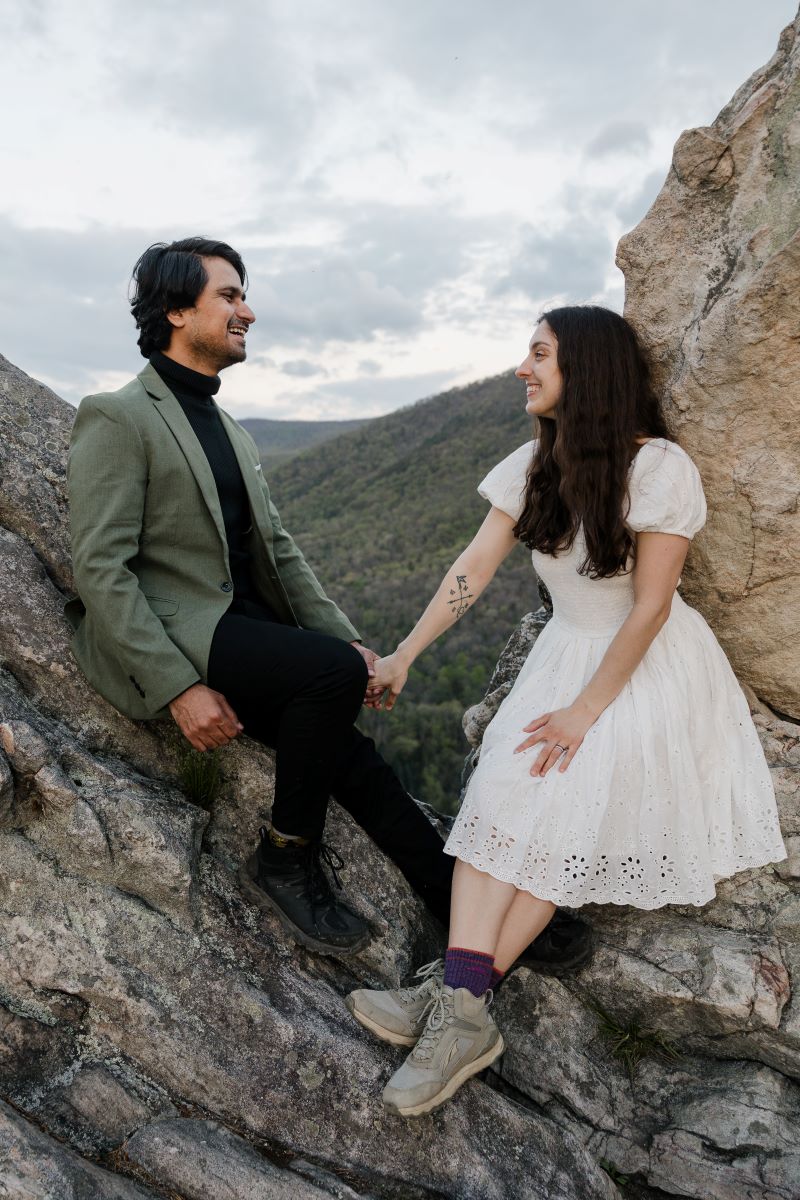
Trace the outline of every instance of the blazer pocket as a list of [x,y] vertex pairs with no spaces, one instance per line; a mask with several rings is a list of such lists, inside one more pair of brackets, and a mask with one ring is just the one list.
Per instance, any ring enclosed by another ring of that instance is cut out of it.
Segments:
[[145,594],[145,597],[151,610],[158,616],[169,616],[173,615],[178,611],[179,605],[179,601],[167,598],[155,596],[150,594]]

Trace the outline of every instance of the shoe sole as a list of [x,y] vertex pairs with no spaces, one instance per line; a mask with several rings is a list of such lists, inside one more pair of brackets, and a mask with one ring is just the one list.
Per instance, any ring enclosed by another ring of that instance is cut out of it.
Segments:
[[504,1052],[505,1046],[502,1035],[498,1034],[498,1039],[481,1057],[466,1065],[454,1075],[437,1095],[419,1104],[410,1106],[400,1106],[385,1100],[383,1104],[386,1110],[400,1116],[411,1117],[426,1115],[440,1106],[453,1096],[460,1086],[470,1078],[493,1064]]
[[282,927],[294,940],[310,950],[329,955],[344,956],[353,955],[365,947],[372,938],[368,931],[355,943],[345,946],[329,943],[307,934],[296,925],[272,898],[257,885],[256,880],[258,869],[258,857],[256,852],[239,869],[238,878],[244,892],[259,907],[277,917]]
[[387,1029],[377,1024],[373,1020],[357,1009],[350,995],[345,998],[346,1006],[355,1019],[364,1027],[384,1042],[405,1047],[412,1047],[416,1044],[419,1035],[403,1035]]

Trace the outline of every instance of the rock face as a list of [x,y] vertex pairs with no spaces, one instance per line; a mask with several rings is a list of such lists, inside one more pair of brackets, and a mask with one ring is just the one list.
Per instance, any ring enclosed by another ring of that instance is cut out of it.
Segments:
[[246,900],[235,874],[267,813],[273,780],[272,755],[248,740],[220,752],[222,790],[209,813],[181,791],[181,740],[172,722],[133,724],[90,691],[71,660],[61,603],[70,586],[64,456],[74,410],[0,358],[2,502],[0,509],[0,912],[0,1195],[15,1200],[71,1200],[178,1196],[200,1200],[329,1195],[421,1200],[425,1197],[550,1197],[554,1200],[608,1200],[618,1191],[590,1148],[547,1116],[476,1080],[439,1114],[415,1124],[383,1113],[379,1092],[402,1054],[370,1039],[344,1008],[343,995],[359,982],[391,985],[441,950],[441,933],[397,872],[342,812],[331,812],[329,835],[350,864],[347,888],[376,931],[369,948],[348,962],[311,956],[285,938],[278,923]]
[[[245,740],[219,753],[222,788],[210,811],[181,788],[181,739],[171,722],[133,724],[90,691],[71,660],[61,602],[71,586],[64,462],[73,409],[0,358],[0,1172],[0,1196],[13,1200],[231,1200],[327,1196],[381,1200],[609,1200],[616,1196],[794,1200],[800,1193],[800,730],[753,697],[755,717],[774,776],[790,858],[778,867],[748,872],[720,885],[717,900],[701,910],[596,910],[594,962],[560,981],[520,969],[502,986],[495,1009],[509,1048],[498,1070],[470,1083],[439,1113],[413,1123],[389,1116],[378,1106],[380,1088],[402,1055],[370,1038],[349,1017],[341,998],[355,983],[391,984],[439,951],[442,937],[402,878],[339,810],[331,813],[329,834],[349,862],[348,890],[376,930],[369,948],[348,962],[311,956],[286,940],[278,923],[247,902],[235,874],[268,810],[274,767],[266,750]],[[791,461],[791,385],[796,366],[796,209],[798,26],[785,33],[776,59],[739,92],[713,128],[682,136],[668,184],[645,223],[622,243],[632,309],[656,355],[685,444],[697,457],[708,487],[712,519],[686,582],[721,634],[743,678],[782,713],[795,713],[790,565],[797,486]],[[483,701],[466,715],[474,749],[549,614],[540,609],[513,636]],[[760,401],[745,403],[757,377]],[[613,1043],[632,1055],[626,1068]]]
[[[44,470],[37,441],[13,437],[28,407],[63,447],[73,410],[0,360],[5,449],[18,491],[5,499],[0,644],[0,1195],[18,1200],[73,1200],[178,1196],[200,1200],[322,1195],[420,1200],[425,1197],[589,1199],[619,1195],[614,1179],[633,1178],[638,1195],[790,1199],[798,1169],[800,1025],[792,990],[800,968],[800,743],[798,728],[762,708],[756,718],[774,771],[791,858],[779,868],[749,873],[721,886],[717,902],[700,911],[595,911],[597,949],[593,963],[562,983],[519,969],[497,996],[497,1014],[510,1046],[500,1068],[431,1118],[410,1124],[382,1113],[376,1098],[400,1054],[369,1039],[341,1005],[354,982],[392,983],[440,949],[439,935],[402,879],[341,812],[331,813],[331,835],[351,864],[349,889],[377,931],[371,946],[350,963],[312,957],[285,940],[279,925],[246,901],[234,874],[264,816],[272,781],[272,758],[253,742],[234,745],[221,754],[222,790],[210,813],[180,792],[180,745],[170,722],[135,726],[87,690],[71,662],[60,602],[67,587],[63,454]],[[549,615],[544,608],[524,619],[496,670],[486,698],[467,715],[474,747]],[[681,1059],[646,1058],[630,1078],[601,1037],[598,1006],[620,1030],[632,1019],[680,1047]]]
[[674,430],[701,470],[709,501],[708,525],[697,540],[686,571],[685,592],[712,624],[740,677],[777,711],[800,719],[800,338],[800,17],[783,32],[775,57],[742,86],[711,127],[684,132],[676,143],[672,167],[663,189],[641,224],[620,241],[617,260],[626,277],[626,312],[640,332],[656,363],[656,383],[669,398]]

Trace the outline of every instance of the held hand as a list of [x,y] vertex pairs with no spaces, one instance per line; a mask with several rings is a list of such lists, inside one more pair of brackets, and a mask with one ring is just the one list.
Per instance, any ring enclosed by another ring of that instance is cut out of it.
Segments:
[[370,679],[374,674],[374,664],[378,657],[376,652],[366,647],[358,641],[354,641],[350,643],[358,652],[366,662]]
[[538,716],[523,729],[530,734],[513,752],[517,753],[540,744],[541,750],[529,773],[535,777],[543,777],[556,763],[560,773],[565,772],[581,745],[587,732],[597,718],[581,701],[576,701],[572,706]]
[[388,711],[392,710],[397,699],[405,684],[408,676],[408,666],[397,652],[377,660],[375,666],[375,676],[371,686],[382,691],[389,690],[383,706]]
[[243,731],[243,726],[224,696],[202,684],[197,682],[170,702],[169,706],[171,714],[186,738],[196,750],[202,751],[226,745]]
[[367,664],[369,679],[363,703],[366,707],[379,708],[384,689],[374,686],[374,664],[379,659],[376,652],[364,646],[359,642],[349,643],[357,650]]

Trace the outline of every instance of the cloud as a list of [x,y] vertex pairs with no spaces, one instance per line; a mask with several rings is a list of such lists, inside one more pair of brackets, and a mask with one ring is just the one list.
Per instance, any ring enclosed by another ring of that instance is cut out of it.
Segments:
[[584,302],[602,295],[605,290],[609,268],[613,261],[613,240],[599,222],[595,225],[577,217],[563,228],[550,234],[529,226],[522,229],[510,269],[494,284],[493,293],[498,296],[517,291],[539,302],[555,299],[570,302]]
[[328,373],[324,367],[304,359],[287,361],[281,364],[279,369],[283,374],[298,378],[307,378],[317,376],[327,376]]
[[665,183],[667,175],[666,171],[657,170],[649,173],[642,182],[639,188],[627,199],[620,202],[616,211],[623,228],[628,231],[636,226],[643,218],[655,200]]
[[128,369],[132,375],[143,365],[136,343],[136,333],[126,297],[130,268],[149,240],[146,235],[94,226],[81,233],[47,229],[24,229],[0,216],[0,256],[4,264],[0,279],[0,327],[3,339],[2,353],[28,372],[55,382],[66,399],[76,399],[92,386],[93,379],[102,372]]
[[250,362],[224,385],[237,404],[360,405],[410,402],[435,381],[502,371],[532,309],[550,299],[619,301],[620,279],[613,267],[614,242],[646,212],[668,170],[671,145],[685,125],[706,124],[744,78],[773,52],[780,27],[794,17],[795,0],[732,0],[723,7],[679,0],[658,7],[627,0],[604,6],[581,0],[557,7],[521,0],[504,3],[359,0],[338,7],[327,0],[243,0],[234,8],[197,0],[190,13],[179,0],[87,0],[79,6],[36,0],[25,6],[0,5],[0,37],[15,48],[0,77],[0,105],[25,117],[4,128],[4,187],[0,202],[0,350],[26,369],[53,381],[69,398],[141,368],[125,294],[130,265],[149,242],[199,232],[222,237],[242,250],[251,273],[250,297],[258,319],[250,338]]
[[253,345],[256,335],[278,341],[281,345],[303,345],[315,341],[320,344],[330,340],[347,341],[369,337],[386,330],[409,333],[419,326],[421,314],[416,304],[397,287],[384,281],[373,271],[360,269],[340,254],[309,257],[297,251],[283,268],[264,275],[248,262],[251,275],[251,287],[249,297],[259,322],[250,340]]
[[[347,205],[329,209],[335,217],[331,243],[247,247],[247,236],[240,243],[235,230],[222,233],[243,250],[251,278],[249,298],[258,318],[249,339],[251,358],[265,366],[280,360],[283,374],[298,378],[326,372],[316,357],[329,342],[366,344],[383,334],[409,338],[423,326],[428,295],[466,269],[470,244],[480,224],[440,209],[403,210],[391,205],[352,207]],[[2,352],[29,372],[53,382],[67,399],[76,400],[111,372],[140,370],[142,365],[127,297],[131,267],[146,246],[157,239],[153,230],[114,229],[96,223],[83,230],[27,229],[0,215],[0,254],[5,265],[0,281],[0,326],[3,332]],[[169,228],[158,231],[159,241],[182,235],[186,230]],[[285,356],[291,348],[315,352]]]
[[429,296],[444,284],[460,277],[470,266],[470,250],[476,238],[488,234],[491,223],[464,217],[444,205],[406,208],[375,203],[358,207],[329,205],[329,216],[336,228],[331,240],[322,245],[294,244],[246,251],[246,259],[251,278],[250,296],[259,322],[254,330],[270,339],[296,344],[334,340],[368,340],[384,331],[408,336],[421,327]]
[[650,134],[645,125],[638,121],[616,121],[608,124],[591,139],[585,149],[585,156],[599,158],[614,154],[634,154],[650,149]]
[[[438,393],[455,384],[456,374],[453,370],[441,370],[391,378],[372,379],[354,378],[314,387],[306,394],[294,392],[279,394],[271,399],[269,413],[270,417],[287,418],[304,418],[311,414],[317,419],[345,419],[381,415]],[[239,415],[259,415],[254,411],[245,413],[243,409]]]

